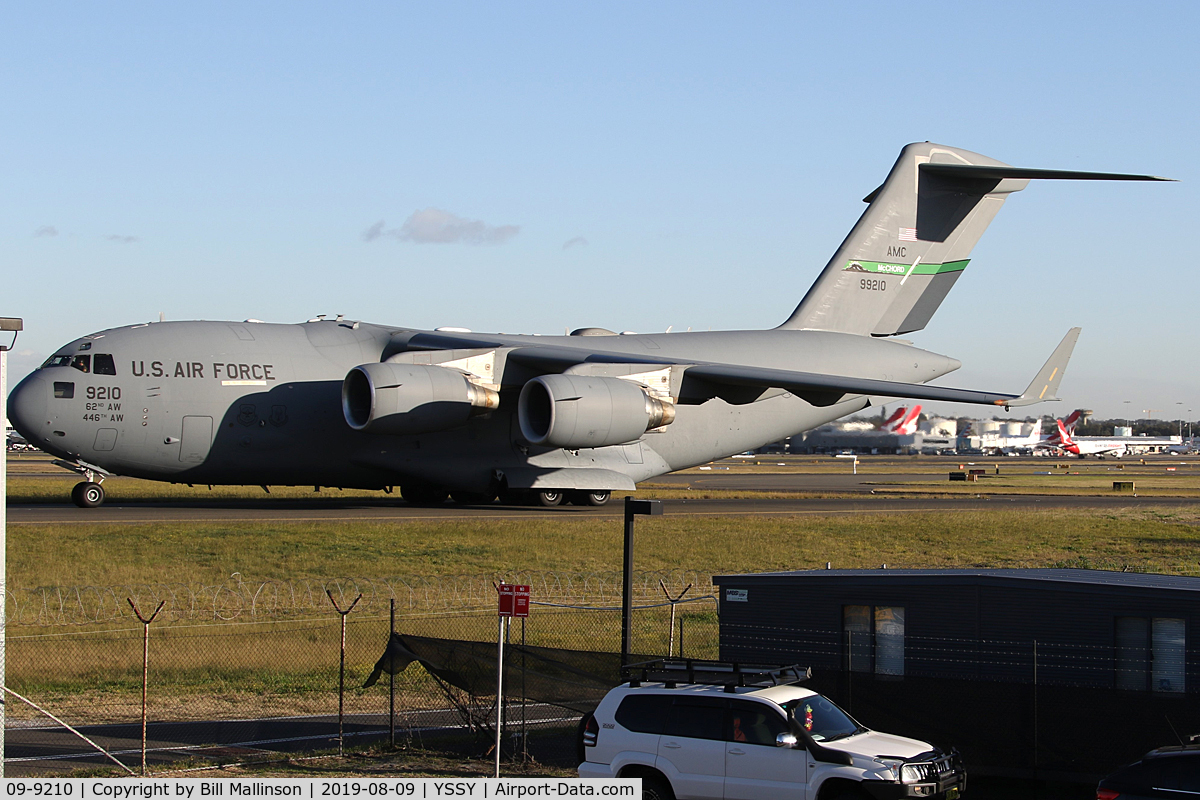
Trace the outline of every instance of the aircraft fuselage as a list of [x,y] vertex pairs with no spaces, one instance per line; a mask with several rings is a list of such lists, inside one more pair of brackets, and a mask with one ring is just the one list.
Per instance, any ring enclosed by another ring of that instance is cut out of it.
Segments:
[[[9,413],[17,429],[36,445],[61,458],[116,474],[182,483],[316,485],[377,489],[416,481],[464,491],[486,491],[500,480],[520,485],[618,489],[658,475],[743,451],[807,430],[865,407],[867,398],[851,395],[823,408],[778,389],[688,401],[663,367],[663,392],[680,405],[674,423],[620,445],[580,449],[533,446],[523,439],[515,414],[519,390],[536,371],[504,360],[505,347],[422,350],[407,346],[414,331],[346,321],[297,323],[167,322],[116,328],[72,341],[13,390]],[[955,369],[959,362],[903,344],[829,332],[780,330],[565,337],[499,336],[509,347],[582,346],[612,361],[629,358],[715,361],[921,383]],[[452,428],[414,435],[384,435],[351,429],[342,410],[342,381],[355,366],[389,360],[432,365],[469,357],[490,358],[500,407]]]

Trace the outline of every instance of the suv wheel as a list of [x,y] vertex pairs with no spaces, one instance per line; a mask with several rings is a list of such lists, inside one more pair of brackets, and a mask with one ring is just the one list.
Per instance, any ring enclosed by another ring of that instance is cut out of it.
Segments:
[[675,800],[675,796],[668,781],[664,778],[656,776],[643,777],[643,789],[642,796],[643,800]]

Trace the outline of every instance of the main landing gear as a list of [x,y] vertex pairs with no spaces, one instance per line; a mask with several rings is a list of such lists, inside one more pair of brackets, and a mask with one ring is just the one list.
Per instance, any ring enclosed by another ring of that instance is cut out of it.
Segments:
[[505,492],[500,495],[500,502],[505,505],[529,505],[545,507],[553,507],[558,506],[565,502],[575,505],[584,506],[603,506],[610,500],[610,491],[550,490],[518,490]]
[[93,508],[101,506],[105,499],[105,491],[100,483],[91,481],[85,481],[77,484],[73,487],[71,494],[72,503],[81,508]]
[[[581,506],[599,507],[609,503],[610,491],[564,490],[506,490],[498,494],[501,505],[528,505],[544,507],[555,507],[565,503]],[[482,506],[491,505],[497,498],[496,494],[459,491],[448,492],[441,488],[420,483],[401,487],[401,495],[405,501],[412,505],[424,507],[440,506],[445,503],[447,496],[457,505]]]

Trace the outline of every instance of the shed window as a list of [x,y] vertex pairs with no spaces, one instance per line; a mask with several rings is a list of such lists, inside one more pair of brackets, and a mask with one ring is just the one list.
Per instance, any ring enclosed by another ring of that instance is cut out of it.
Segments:
[[875,673],[885,675],[904,675],[905,608],[901,607],[876,607],[875,614],[876,658]]
[[1148,644],[1148,636],[1149,620],[1141,617],[1117,617],[1115,629],[1115,684],[1118,689],[1143,691],[1147,689],[1149,657]]
[[874,671],[878,675],[900,676],[904,674],[905,650],[905,607],[891,606],[848,605],[843,607],[843,639],[846,650],[846,667],[849,671],[862,672]]
[[843,633],[847,656],[847,670],[855,672],[871,672],[873,644],[872,627],[871,623],[872,611],[871,606],[861,605],[849,605],[843,607]]
[[1152,690],[1163,692],[1185,692],[1185,623],[1184,619],[1154,618],[1152,624]]
[[1185,620],[1173,618],[1117,617],[1115,621],[1115,684],[1118,689],[1180,693],[1185,691],[1186,643]]

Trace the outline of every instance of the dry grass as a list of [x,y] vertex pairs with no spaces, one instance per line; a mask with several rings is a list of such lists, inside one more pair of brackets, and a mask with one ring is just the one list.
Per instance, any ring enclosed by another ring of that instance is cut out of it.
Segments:
[[[591,516],[566,518],[418,520],[397,522],[309,522],[173,523],[150,526],[45,524],[13,526],[9,532],[9,585],[17,587],[145,584],[149,583],[220,584],[237,571],[248,581],[310,577],[475,574],[503,575],[513,570],[614,571],[621,559],[621,527],[614,520]],[[821,513],[782,516],[648,517],[638,523],[637,567],[646,571],[689,569],[707,574],[819,567],[830,561],[839,567],[908,566],[1045,566],[1085,554],[1095,562],[1119,564],[1157,572],[1194,574],[1200,533],[1193,509],[1133,509],[1113,511],[1086,509],[1009,509],[999,500],[987,511],[941,511]]]

